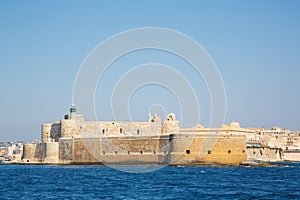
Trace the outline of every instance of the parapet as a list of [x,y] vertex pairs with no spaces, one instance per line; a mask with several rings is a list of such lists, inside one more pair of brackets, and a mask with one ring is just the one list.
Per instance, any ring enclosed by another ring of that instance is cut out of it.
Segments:
[[82,115],[77,115],[79,114],[74,115],[66,114],[65,116],[64,114],[64,119],[67,120],[73,120],[80,121],[84,121],[84,116]]
[[176,115],[174,113],[170,113],[166,118],[166,119],[163,124],[163,127],[161,132],[163,133],[161,134],[169,134],[178,133],[179,131],[179,121],[176,120]]

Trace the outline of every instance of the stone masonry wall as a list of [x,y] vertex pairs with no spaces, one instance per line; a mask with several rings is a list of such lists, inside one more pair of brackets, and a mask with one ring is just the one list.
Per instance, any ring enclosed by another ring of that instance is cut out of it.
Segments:
[[113,163],[122,164],[162,164],[166,161],[168,145],[168,137],[122,137],[100,138],[94,138],[74,139],[74,155],[73,162],[85,163],[90,162],[98,162],[110,164],[115,164]]
[[73,158],[73,139],[59,139],[59,162],[62,163],[68,163],[72,162]]
[[248,160],[250,161],[254,161],[271,162],[278,162],[283,160],[282,155],[282,153],[280,149],[274,148],[269,148],[265,147],[265,148],[260,147],[260,148],[253,147],[249,148],[248,146],[247,150]]
[[247,160],[246,147],[246,141],[245,136],[241,135],[216,134],[210,133],[192,133],[174,134],[172,139],[171,148],[170,150],[171,154],[171,162],[174,164],[195,163],[202,162],[212,163],[233,164],[238,164],[242,162]]
[[[109,137],[87,138],[60,139],[59,151],[60,162],[65,163],[92,163],[117,164],[190,164],[202,162],[230,164],[238,164],[247,160],[246,147],[246,140],[244,135],[232,135],[230,136],[222,134],[218,135],[210,135],[195,133],[185,134],[177,134],[156,136],[132,137]],[[211,146],[204,144],[212,138],[215,143]],[[69,150],[73,148],[73,152]]]
[[85,138],[89,137],[114,136],[132,136],[155,135],[160,135],[162,126],[160,122],[101,122],[87,121],[65,120],[61,120],[61,125],[60,129],[62,138],[69,138],[76,137]]

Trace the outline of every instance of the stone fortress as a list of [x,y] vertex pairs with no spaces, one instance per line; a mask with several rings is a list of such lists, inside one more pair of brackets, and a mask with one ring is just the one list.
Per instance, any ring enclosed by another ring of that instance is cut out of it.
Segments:
[[53,123],[42,124],[41,139],[41,143],[25,144],[23,150],[22,163],[65,164],[95,164],[130,165],[141,165],[145,164],[156,165],[188,165],[208,163],[227,164],[237,165],[247,160],[246,135],[255,133],[254,130],[240,128],[238,123],[234,122],[229,125],[225,125],[220,128],[205,128],[200,125],[193,128],[179,128],[179,124],[174,113],[169,114],[163,122],[158,115],[153,116],[149,114],[149,118],[147,122],[127,122],[85,121],[83,116],[76,113],[76,109],[73,105],[70,109],[70,114],[64,116],[64,119]]
[[171,112],[163,122],[157,114],[153,116],[149,114],[148,122],[85,121],[83,115],[78,115],[74,106],[70,107],[70,114],[65,115],[63,119],[57,122],[52,123],[42,124],[41,131],[41,142],[24,144],[22,160],[20,162],[26,164],[100,164],[123,165],[186,165],[209,164],[220,164],[237,165],[246,162],[268,162],[291,161],[300,161],[300,133],[277,127],[271,129],[257,128],[241,128],[238,122],[232,122],[228,125],[223,125],[219,128],[206,128],[200,125],[192,128],[180,128],[175,115]]

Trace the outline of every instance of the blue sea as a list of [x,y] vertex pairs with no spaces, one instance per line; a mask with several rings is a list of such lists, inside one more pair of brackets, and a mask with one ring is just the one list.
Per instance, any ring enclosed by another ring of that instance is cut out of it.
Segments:
[[158,170],[154,167],[148,167],[147,170],[152,172],[144,173],[129,173],[123,172],[129,169],[138,172],[142,171],[143,167],[124,167],[122,172],[122,167],[118,170],[105,166],[50,166],[0,165],[0,176],[1,180],[0,195],[0,199],[231,199],[300,199],[300,163],[285,163],[275,167],[211,167],[202,166],[196,167],[165,167]]

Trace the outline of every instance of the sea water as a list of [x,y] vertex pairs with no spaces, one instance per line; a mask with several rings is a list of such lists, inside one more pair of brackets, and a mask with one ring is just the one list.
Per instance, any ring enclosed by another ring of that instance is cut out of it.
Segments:
[[[209,167],[205,166],[193,167],[165,167],[158,170],[153,167],[153,172],[143,173],[128,173],[105,166],[46,166],[12,165],[0,165],[0,176],[1,180],[0,193],[0,199],[300,199],[300,163],[284,163],[279,166],[267,167]],[[126,167],[133,169],[133,171],[140,172],[141,167]]]

